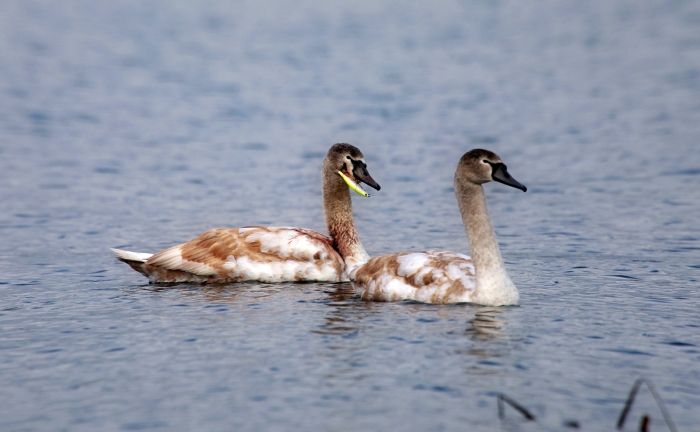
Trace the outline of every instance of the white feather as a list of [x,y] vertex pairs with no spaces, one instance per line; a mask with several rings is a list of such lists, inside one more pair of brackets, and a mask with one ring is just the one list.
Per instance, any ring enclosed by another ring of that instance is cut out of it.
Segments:
[[133,261],[141,262],[145,262],[154,254],[146,253],[142,253],[134,252],[111,248],[111,251],[118,257],[122,259]]

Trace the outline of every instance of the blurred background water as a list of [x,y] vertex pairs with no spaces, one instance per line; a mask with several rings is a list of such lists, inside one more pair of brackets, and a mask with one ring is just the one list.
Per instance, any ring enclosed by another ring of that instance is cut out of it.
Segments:
[[[500,430],[495,395],[504,392],[533,411],[538,423],[526,423],[512,411],[503,427],[514,430],[561,430],[563,422],[576,419],[584,430],[612,430],[632,382],[641,374],[654,380],[681,431],[698,427],[700,402],[700,3],[692,1],[428,1],[75,1],[4,0],[0,5],[0,428],[7,431],[228,430],[414,430],[419,431]],[[470,148],[485,147],[501,155],[513,176],[530,188],[526,194],[497,184],[486,185],[490,209],[509,271],[521,294],[522,306],[489,310],[469,305],[437,306],[409,303],[366,303],[354,298],[348,284],[268,284],[156,287],[111,256],[108,246],[151,253],[189,239],[210,228],[262,224],[305,227],[325,232],[320,197],[320,165],[327,148],[337,141],[358,145],[382,190],[369,199],[355,199],[355,215],[363,244],[370,254],[433,248],[469,251],[451,185],[457,159]],[[663,430],[661,417],[648,392],[642,391],[631,415],[651,414],[653,430]]]

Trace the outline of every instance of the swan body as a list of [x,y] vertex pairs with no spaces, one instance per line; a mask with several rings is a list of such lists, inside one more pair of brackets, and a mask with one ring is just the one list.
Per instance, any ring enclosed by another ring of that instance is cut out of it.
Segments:
[[295,228],[263,227],[245,227],[237,229],[217,229],[211,230],[186,243],[169,248],[155,254],[142,254],[112,249],[117,256],[154,282],[230,282],[249,281],[272,282],[297,281],[318,281],[339,282],[348,278],[344,271],[347,267],[339,253],[333,248],[331,239],[313,231]]
[[380,186],[373,180],[367,171],[362,154],[357,148],[348,144],[336,144],[329,150],[323,165],[324,212],[331,237],[309,230],[300,228],[252,226],[234,229],[213,229],[186,243],[174,246],[154,254],[133,252],[116,249],[112,249],[118,259],[144,275],[153,283],[173,282],[222,283],[248,281],[271,282],[293,282],[297,281],[334,282],[348,281],[348,274],[370,258],[360,243],[354,224],[349,188],[364,196],[369,196],[359,184],[363,182],[379,190]]
[[473,264],[468,256],[456,252],[433,250],[416,253],[407,252],[382,256],[371,259],[366,265],[355,273],[353,285],[361,288],[359,293],[363,300],[387,301],[402,300],[412,300],[428,303],[455,303],[471,301],[475,286],[475,274]]
[[472,251],[473,257],[456,252],[432,250],[418,253],[407,252],[374,257],[362,266],[351,271],[349,275],[356,293],[364,300],[385,301],[408,300],[441,304],[465,302],[491,306],[514,305],[519,304],[519,294],[505,268],[487,210],[482,184],[494,180],[526,191],[525,187],[512,178],[498,156],[489,151],[477,149],[467,153],[460,159],[455,176],[455,192]]

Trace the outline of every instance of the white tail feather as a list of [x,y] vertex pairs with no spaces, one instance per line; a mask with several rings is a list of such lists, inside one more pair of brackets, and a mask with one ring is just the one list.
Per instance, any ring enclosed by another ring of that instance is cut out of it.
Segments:
[[131,261],[144,262],[144,263],[154,254],[147,253],[143,253],[133,252],[122,250],[111,248],[111,250],[118,258]]

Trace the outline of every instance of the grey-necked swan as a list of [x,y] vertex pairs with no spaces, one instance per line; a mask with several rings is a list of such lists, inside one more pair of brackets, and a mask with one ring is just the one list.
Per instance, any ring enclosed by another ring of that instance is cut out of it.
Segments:
[[472,257],[455,252],[432,250],[418,253],[408,252],[386,255],[372,258],[364,265],[351,272],[350,277],[356,293],[363,299],[379,301],[410,300],[441,304],[466,302],[490,306],[515,305],[519,303],[519,294],[506,270],[488,212],[482,184],[493,180],[526,191],[526,187],[511,177],[499,156],[487,150],[475,149],[464,154],[458,163],[454,179],[455,193],[471,249]]
[[133,252],[112,249],[117,258],[149,278],[150,282],[193,282],[208,283],[250,281],[270,282],[307,281],[339,282],[348,280],[348,273],[370,258],[361,244],[353,219],[350,189],[363,196],[369,196],[360,185],[360,181],[379,191],[380,187],[369,174],[362,152],[354,146],[347,144],[335,144],[329,150],[323,162],[322,177],[324,214],[330,237],[310,230],[298,228],[252,226],[235,229],[217,229],[211,230],[186,243],[174,246],[154,254]]

